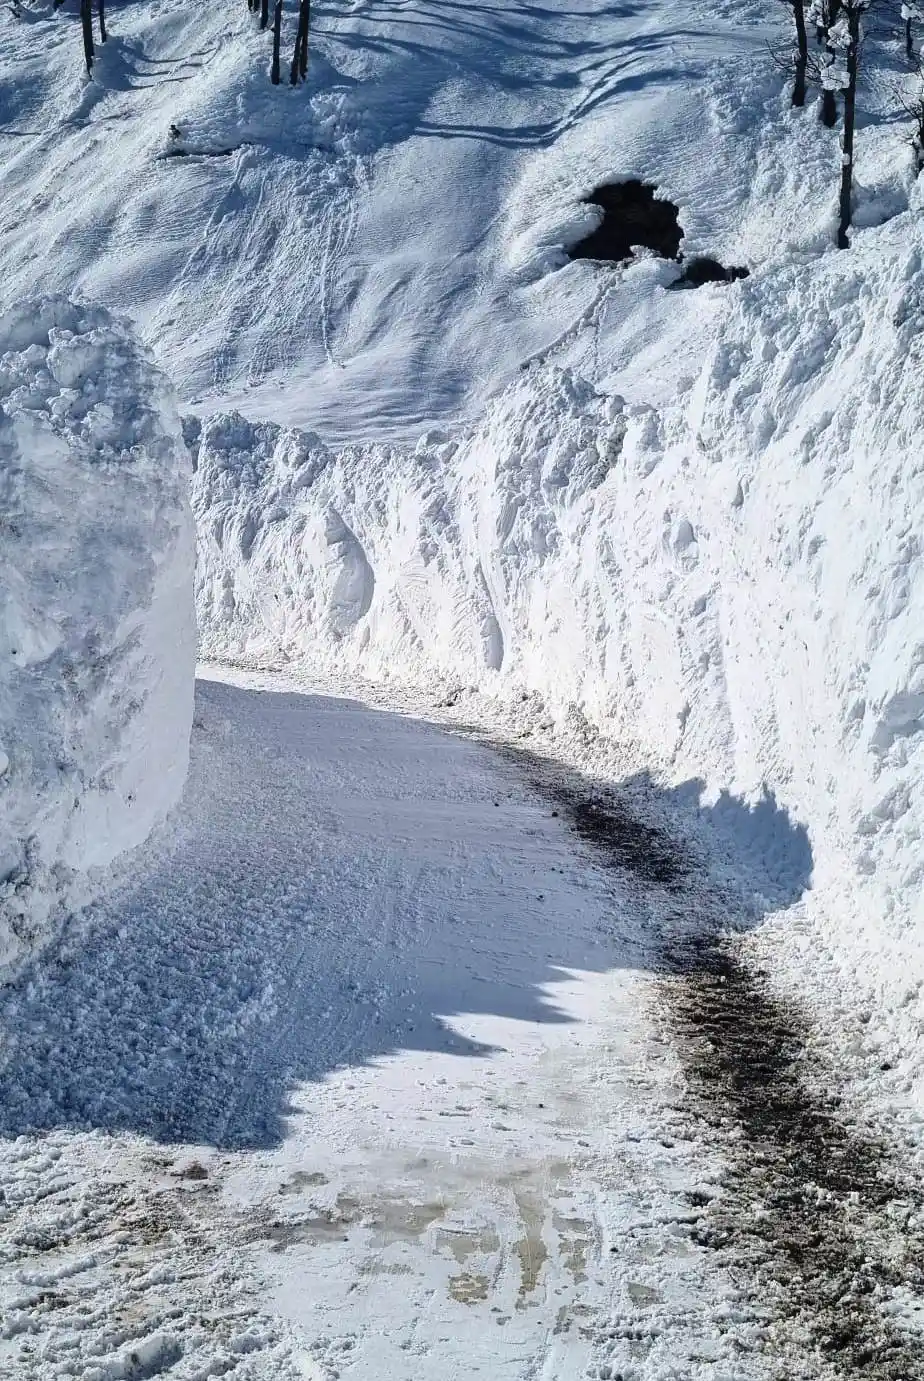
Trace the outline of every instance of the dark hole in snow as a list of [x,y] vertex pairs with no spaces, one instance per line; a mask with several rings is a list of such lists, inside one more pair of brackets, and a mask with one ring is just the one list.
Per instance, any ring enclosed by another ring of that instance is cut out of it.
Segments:
[[[590,258],[596,260],[623,263],[634,257],[634,249],[642,245],[664,258],[683,262],[680,245],[685,233],[678,221],[679,209],[674,203],[656,196],[656,186],[634,179],[600,186],[584,199],[585,203],[598,206],[603,212],[602,220],[592,232],[568,251],[570,259]],[[730,282],[749,276],[749,270],[742,267],[726,267],[710,257],[696,257],[685,264],[681,274],[670,288],[695,288],[709,282]]]
[[164,151],[159,157],[163,160],[177,158],[195,157],[206,158],[215,158],[228,157],[235,153],[240,146],[205,149],[170,148]]
[[636,179],[600,186],[584,199],[585,203],[595,205],[602,209],[603,215],[598,227],[568,251],[571,259],[586,258],[616,262],[623,262],[633,257],[633,247],[644,246],[665,258],[678,259],[683,231],[678,222],[679,208],[672,202],[655,197],[656,187]]
[[710,282],[729,282],[748,277],[750,272],[746,267],[732,266],[727,268],[714,259],[706,257],[693,258],[686,263],[679,278],[667,286],[673,289],[688,288],[695,288]]

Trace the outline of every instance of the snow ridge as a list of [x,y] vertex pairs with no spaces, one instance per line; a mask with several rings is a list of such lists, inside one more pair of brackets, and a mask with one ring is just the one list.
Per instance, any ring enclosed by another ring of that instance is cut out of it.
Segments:
[[178,797],[186,775],[196,637],[191,591],[194,544],[187,494],[188,458],[170,388],[123,324],[104,311],[48,297],[0,316],[0,612],[0,768],[0,969],[14,965],[49,934],[55,916],[82,897],[88,869],[106,864],[141,840]]

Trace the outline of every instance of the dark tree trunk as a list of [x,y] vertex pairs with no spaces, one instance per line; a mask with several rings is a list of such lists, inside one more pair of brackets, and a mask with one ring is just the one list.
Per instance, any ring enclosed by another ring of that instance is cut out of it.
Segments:
[[905,43],[906,55],[909,60],[913,59],[914,55],[912,20],[910,15],[906,18],[905,27]]
[[94,58],[94,46],[92,22],[92,0],[81,0],[80,10],[84,51],[87,70],[91,74]]
[[806,76],[808,60],[808,44],[804,0],[793,0],[793,8],[797,40],[797,45],[792,103],[796,107],[803,107],[806,99]]
[[[833,89],[823,88],[822,92],[821,111],[820,117],[823,125],[828,128],[833,128],[837,121],[836,93]],[[836,52],[828,40],[828,33],[837,21],[841,8],[841,0],[829,0],[826,8],[825,43],[830,63],[836,62]]]
[[290,82],[292,86],[298,85],[301,67],[301,58],[303,47],[307,49],[308,0],[300,0],[299,7],[298,25],[290,73]]
[[283,0],[275,0],[273,23],[273,52],[271,72],[271,83],[280,84],[280,57],[281,31],[283,7]]
[[269,0],[261,0],[260,9],[260,27],[261,31],[265,30],[268,26],[269,20]]
[[107,34],[105,18],[105,0],[98,0],[98,15],[99,21],[100,41],[104,44],[107,40]]
[[842,153],[842,170],[840,194],[840,212],[837,243],[839,248],[844,249],[849,247],[848,233],[852,217],[852,190],[857,78],[859,62],[861,11],[860,5],[856,2],[847,4],[848,37],[847,64],[848,84],[844,94],[844,119]]
[[308,56],[308,46],[310,22],[310,0],[305,0],[305,21],[302,36],[302,41],[299,60],[300,74],[303,80],[307,78]]

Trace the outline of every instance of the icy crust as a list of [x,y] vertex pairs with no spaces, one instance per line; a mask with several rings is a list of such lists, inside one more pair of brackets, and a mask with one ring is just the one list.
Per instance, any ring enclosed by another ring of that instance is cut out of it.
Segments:
[[0,973],[9,970],[48,935],[58,914],[85,893],[87,870],[108,863],[146,836],[155,821],[177,800],[186,774],[196,642],[192,582],[194,539],[187,492],[189,461],[170,388],[123,324],[103,311],[52,298],[23,305],[0,318],[0,926]]

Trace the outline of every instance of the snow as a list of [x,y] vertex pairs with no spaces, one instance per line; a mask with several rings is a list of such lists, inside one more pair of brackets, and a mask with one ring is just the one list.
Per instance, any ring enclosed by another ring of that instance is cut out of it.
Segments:
[[[536,366],[494,402],[477,428],[428,434],[413,448],[374,446],[332,451],[311,435],[222,414],[203,424],[192,495],[200,533],[197,599],[203,650],[210,658],[271,663],[280,656],[307,658],[315,672],[479,690],[514,703],[523,692],[541,695],[549,718],[564,724],[575,710],[595,729],[618,742],[639,744],[670,778],[696,777],[713,799],[724,789],[755,802],[767,788],[811,831],[819,889],[832,888],[818,919],[852,981],[870,987],[911,1033],[923,1014],[914,995],[921,983],[920,838],[924,825],[921,625],[924,579],[915,515],[922,515],[919,318],[920,234],[904,222],[845,260],[830,255],[815,271],[811,306],[798,265],[741,285],[699,377],[671,409],[656,410],[601,394],[568,371]],[[845,919],[856,905],[867,919],[861,928]]]
[[[798,215],[787,197],[772,200],[753,169],[777,172],[756,122],[741,122],[741,82],[750,82],[749,108],[767,101],[774,123],[781,118],[777,75],[765,62],[767,40],[778,37],[778,15],[760,4],[705,6],[698,0],[627,7],[594,0],[512,7],[509,0],[477,0],[450,23],[443,6],[420,0],[400,4],[334,3],[314,6],[308,89],[273,88],[268,81],[269,42],[244,7],[137,3],[115,13],[89,85],[72,19],[37,2],[26,23],[4,18],[10,80],[3,89],[0,183],[8,207],[0,243],[0,305],[34,289],[38,262],[45,287],[97,301],[129,314],[182,393],[203,415],[224,408],[320,430],[328,440],[412,439],[434,421],[478,418],[486,401],[526,360],[554,348],[570,363],[621,371],[620,389],[656,402],[692,367],[723,304],[720,296],[663,295],[674,268],[645,259],[627,272],[565,261],[564,247],[585,234],[594,213],[580,201],[600,181],[631,176],[651,177],[680,208],[687,255],[711,254],[734,263],[760,262],[792,222],[803,234],[832,209],[822,165],[810,195],[801,179]],[[284,43],[290,44],[296,16],[286,10]]]
[[134,855],[120,887],[83,914],[43,958],[0,992],[4,1086],[0,1151],[6,1243],[0,1261],[0,1368],[24,1381],[60,1374],[89,1378],[130,1376],[133,1353],[177,1378],[415,1377],[545,1373],[565,1381],[632,1368],[640,1381],[738,1376],[744,1348],[751,1379],[776,1374],[758,1346],[760,1306],[737,1289],[694,1236],[701,1215],[689,1195],[714,1196],[721,1164],[699,1133],[679,1132],[677,1060],[645,1012],[664,930],[627,881],[594,869],[560,813],[494,752],[412,718],[302,691],[292,678],[244,677],[200,682],[189,780],[180,811]]
[[181,793],[187,764],[195,638],[192,598],[193,532],[186,489],[189,464],[170,388],[124,326],[105,312],[46,297],[0,316],[0,602],[0,734],[0,968],[8,971],[45,940],[60,915],[85,893],[88,871],[109,864],[123,851],[139,843]]
[[[2,592],[54,578],[67,639],[41,591],[20,599],[36,661],[0,681],[0,784],[17,833],[46,811],[4,958],[19,963],[86,890],[82,875],[128,848],[99,899],[3,990],[3,1314],[0,1360],[16,1375],[420,1378],[503,1374],[559,1381],[834,1377],[814,1345],[840,1331],[781,1308],[794,1256],[752,1260],[755,1236],[705,1248],[726,1194],[753,1226],[774,1212],[773,1177],[792,1145],[755,1136],[734,1097],[704,1120],[687,1105],[703,1027],[679,1036],[656,1015],[665,954],[684,925],[725,928],[762,1004],[786,996],[767,1068],[788,1057],[781,1103],[798,1112],[816,1080],[843,1102],[808,1101],[800,1139],[821,1127],[857,1173],[879,1164],[842,1129],[871,1115],[904,1173],[920,1168],[924,1103],[922,528],[922,194],[905,123],[894,117],[903,37],[872,16],[862,63],[851,249],[834,249],[841,137],[790,101],[768,51],[785,40],[786,9],[774,2],[649,4],[331,0],[315,5],[308,88],[270,87],[268,42],[244,7],[143,0],[117,10],[88,82],[72,15],[38,0],[0,18],[0,295],[17,399],[55,489],[39,495],[34,467],[16,469],[33,523],[2,539]],[[590,796],[604,784],[697,857],[677,895],[595,859],[513,769],[544,757],[572,765]],[[596,218],[584,199],[599,184],[631,176],[678,205],[684,253],[749,268],[748,279],[674,294],[679,266],[642,253],[623,267],[567,259]],[[920,1192],[889,1169],[873,1206],[847,1202],[821,1292],[842,1306],[855,1261],[893,1260],[862,1307],[919,1331],[912,1220],[891,1229],[882,1217]],[[179,423],[154,359],[182,397],[199,546],[195,593],[203,656],[250,669],[201,686],[192,774],[176,816],[140,843],[182,788],[192,675],[191,544]],[[96,308],[56,304],[40,333],[18,304],[41,290],[127,312],[150,358]],[[784,1224],[825,1167],[799,1146]],[[504,759],[459,739],[473,724],[504,746]],[[54,680],[32,709],[36,666]]]

